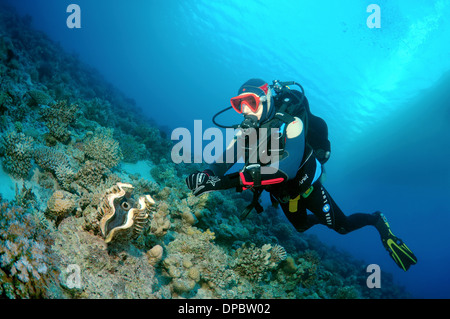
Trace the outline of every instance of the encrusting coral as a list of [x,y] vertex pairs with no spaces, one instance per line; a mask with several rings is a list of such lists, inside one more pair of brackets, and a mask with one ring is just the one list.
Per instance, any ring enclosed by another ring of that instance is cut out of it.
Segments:
[[153,215],[153,217],[151,221],[151,227],[150,229],[151,233],[157,237],[161,237],[165,235],[170,228],[171,227],[171,223],[169,217],[168,205],[164,202],[162,202],[158,204],[158,206],[157,210]]
[[52,97],[51,97],[46,93],[40,90],[34,89],[28,92],[34,102],[39,105],[50,105],[53,101]]

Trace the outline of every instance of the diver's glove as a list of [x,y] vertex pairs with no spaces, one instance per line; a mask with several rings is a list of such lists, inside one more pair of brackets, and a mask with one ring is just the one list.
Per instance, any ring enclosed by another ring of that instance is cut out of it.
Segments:
[[212,171],[207,169],[202,172],[198,172],[191,174],[186,178],[186,182],[189,189],[192,190],[193,195],[198,196],[204,193],[210,192],[216,190],[221,189],[222,185],[222,181],[220,177],[215,175]]

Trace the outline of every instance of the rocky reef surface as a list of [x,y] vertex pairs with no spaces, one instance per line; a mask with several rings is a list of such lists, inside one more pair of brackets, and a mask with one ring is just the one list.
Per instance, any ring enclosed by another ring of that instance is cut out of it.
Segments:
[[347,254],[321,242],[314,236],[298,233],[275,208],[267,207],[262,214],[252,214],[244,221],[238,220],[239,213],[248,203],[250,194],[229,192],[212,193],[196,198],[191,195],[184,182],[185,176],[197,168],[193,165],[175,164],[170,161],[171,142],[152,120],[145,117],[134,102],[104,80],[100,74],[54,43],[45,34],[31,29],[29,18],[16,15],[11,9],[1,6],[0,19],[0,298],[11,298],[286,298],[409,298],[407,292],[394,284],[391,275],[383,273],[383,289],[368,289],[366,283],[366,265]]

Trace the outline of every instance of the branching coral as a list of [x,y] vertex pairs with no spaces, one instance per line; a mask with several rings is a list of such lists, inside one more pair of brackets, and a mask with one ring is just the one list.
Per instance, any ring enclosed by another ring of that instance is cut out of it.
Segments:
[[55,174],[56,179],[57,179],[60,186],[66,190],[70,189],[70,186],[74,179],[75,175],[75,171],[72,167],[70,159],[65,153],[59,152],[53,148],[44,146],[38,148],[34,150],[34,157],[36,164],[42,168]]
[[49,107],[42,108],[40,112],[43,119],[51,135],[59,141],[63,142],[67,142],[70,135],[68,128],[71,123],[75,120],[76,113],[78,110],[78,105],[70,104],[69,106],[66,101],[59,101]]
[[10,130],[4,134],[0,140],[4,158],[3,162],[5,169],[15,177],[18,178],[23,178],[27,176],[32,166],[33,151],[33,139],[25,134]]
[[84,164],[80,170],[76,174],[74,178],[79,185],[89,190],[92,190],[96,188],[103,182],[110,171],[105,165],[97,161],[93,161],[87,160]]
[[93,134],[89,134],[85,141],[85,145],[84,149],[88,157],[92,159],[96,160],[104,164],[108,168],[112,168],[119,164],[122,159],[122,153],[118,142],[114,140],[113,135],[112,129],[101,128],[96,130]]

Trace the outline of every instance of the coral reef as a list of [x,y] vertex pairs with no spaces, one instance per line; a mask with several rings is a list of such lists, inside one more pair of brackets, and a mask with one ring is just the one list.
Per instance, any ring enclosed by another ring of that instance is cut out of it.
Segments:
[[46,236],[46,232],[40,227],[38,219],[32,214],[25,211],[22,207],[13,205],[7,202],[0,202],[0,297],[19,298],[58,297],[60,293],[55,285],[57,276],[53,264],[52,255],[49,249],[50,244]]
[[[200,169],[200,165],[173,164],[170,159],[171,142],[153,120],[146,117],[134,102],[104,80],[99,73],[49,40],[43,33],[34,31],[27,20],[19,17],[7,7],[0,3],[0,159],[9,179],[22,185],[21,191],[16,184],[16,198],[0,198],[0,297],[11,298],[348,298],[406,298],[410,296],[387,274],[383,273],[383,290],[369,289],[365,286],[366,273],[362,262],[321,242],[314,236],[298,233],[274,207],[266,207],[264,212],[241,221],[238,216],[251,198],[251,193],[228,191],[207,194],[198,198],[191,195],[184,180],[188,173]],[[72,283],[74,269],[78,271],[77,281]],[[132,193],[149,195],[136,197]],[[133,172],[128,168],[136,164]]]

